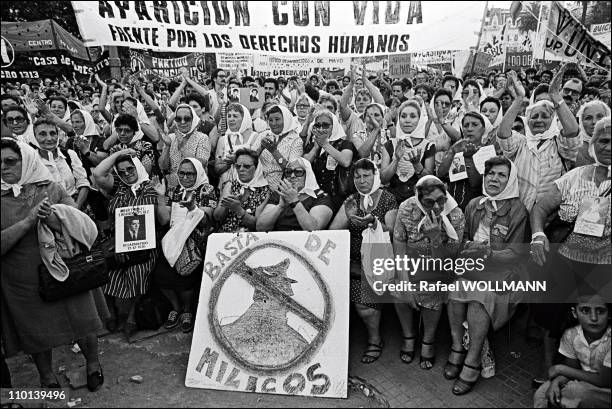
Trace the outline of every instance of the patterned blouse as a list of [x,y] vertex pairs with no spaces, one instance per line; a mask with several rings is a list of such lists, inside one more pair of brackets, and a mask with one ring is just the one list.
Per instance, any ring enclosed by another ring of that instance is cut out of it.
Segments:
[[[245,189],[244,195],[240,196],[241,184],[236,180],[231,181],[231,195],[241,197],[242,206],[248,214],[255,215],[256,210],[268,197],[271,191],[268,185],[251,189]],[[237,232],[247,228],[241,226],[241,219],[237,214],[228,209],[228,213],[221,226],[220,232]]]
[[186,158],[196,158],[202,160],[206,169],[206,164],[210,158],[211,146],[208,136],[195,130],[187,139],[179,137],[175,134],[171,134],[170,137],[172,140],[169,150],[169,173],[167,176],[168,187],[174,187],[178,185],[178,179],[177,172],[181,162]]
[[[194,201],[196,206],[201,207],[208,207],[213,208],[217,207],[218,201],[214,188],[212,185],[205,183],[194,191]],[[211,234],[214,229],[213,223],[210,223],[203,227],[199,225],[196,227],[190,236],[195,242],[198,247],[205,250],[206,243],[206,239],[210,233]],[[172,203],[177,203],[182,201],[184,189],[180,185],[168,192],[169,205],[172,206]]]
[[155,151],[152,144],[143,140],[139,140],[131,144],[126,144],[118,143],[112,146],[109,151],[109,155],[122,150],[127,149],[132,149],[137,152],[137,156],[149,174],[155,173],[154,171],[158,166],[156,158]]
[[[264,175],[271,189],[275,191],[282,178],[282,169],[272,154],[265,148],[259,156],[259,160],[264,170]],[[289,163],[303,155],[303,142],[297,133],[293,131],[286,135],[278,144],[277,149],[282,156],[288,161],[285,164]],[[264,131],[256,136],[252,146],[254,150],[258,150],[261,146],[261,140],[271,131]]]

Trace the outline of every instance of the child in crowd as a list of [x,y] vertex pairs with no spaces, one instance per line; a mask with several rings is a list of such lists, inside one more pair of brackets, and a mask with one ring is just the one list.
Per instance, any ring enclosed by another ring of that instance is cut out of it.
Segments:
[[611,329],[609,323],[609,309],[600,295],[579,298],[579,302],[572,308],[572,316],[578,320],[579,325],[566,330],[560,343],[559,352],[564,358],[563,363],[552,366],[549,370],[549,380],[536,391],[534,398],[534,408],[556,407],[573,408],[580,407],[603,408],[611,408],[611,391],[610,387],[611,375],[611,354]]

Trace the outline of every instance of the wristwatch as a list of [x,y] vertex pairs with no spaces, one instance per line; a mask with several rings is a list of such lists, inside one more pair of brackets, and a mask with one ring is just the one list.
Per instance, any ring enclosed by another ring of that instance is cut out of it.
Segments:
[[283,165],[284,161],[284,158],[280,157],[282,158],[279,158],[277,162],[278,162],[279,165]]

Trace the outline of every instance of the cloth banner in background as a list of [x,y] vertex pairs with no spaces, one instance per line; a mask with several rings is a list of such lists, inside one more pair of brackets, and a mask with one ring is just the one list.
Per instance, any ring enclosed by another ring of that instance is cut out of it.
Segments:
[[108,45],[129,47],[133,49],[150,49],[155,51],[190,52],[227,52],[269,55],[302,55],[317,56],[332,55],[339,56],[385,55],[408,52],[409,43],[427,37],[421,31],[423,22],[421,1],[388,2],[386,6],[380,6],[378,2],[343,2],[321,1],[281,2],[276,1],[254,2],[240,1],[226,2],[148,2],[72,1],[81,35],[86,46]]
[[430,51],[416,52],[410,53],[411,57],[411,64],[416,67],[423,68],[433,65],[442,64],[450,64],[452,61],[454,53],[458,52],[460,50],[442,50],[440,51]]
[[398,79],[406,77],[410,74],[411,64],[411,54],[406,54],[402,55],[393,55],[389,56],[389,75],[391,78]]
[[253,55],[249,54],[229,53],[216,53],[216,64],[217,68],[227,70],[233,71],[237,68],[243,70],[250,70],[253,65]]
[[0,77],[4,80],[36,80],[46,78],[59,78],[63,76],[71,80],[75,76],[79,80],[88,78],[91,73],[98,73],[103,78],[109,78],[110,76],[108,52],[104,53],[98,61],[92,62],[75,58],[65,51],[33,51],[29,52],[19,52],[11,54],[12,60],[10,66],[2,66],[0,73]]
[[612,43],[611,34],[611,23],[604,23],[600,24],[592,25],[590,31],[594,38],[601,42],[610,49]]
[[132,71],[138,72],[142,75],[149,75],[167,78],[175,78],[180,77],[182,68],[185,67],[189,68],[191,74],[194,78],[206,71],[206,66],[204,54],[196,53],[190,54],[177,58],[160,58],[135,51],[130,51],[130,63]]
[[[553,1],[546,33],[545,47],[547,59],[550,54],[555,55],[565,60],[569,60],[580,61],[587,64],[603,67],[610,67],[610,48],[597,39],[566,9],[558,1]],[[538,54],[537,58],[542,58]]]
[[470,50],[456,52],[453,56],[452,69],[453,75],[461,78],[470,73],[477,74],[483,74],[487,72],[490,65],[491,67],[491,61],[493,57],[491,54],[485,52]]
[[275,77],[280,76],[286,77],[293,76],[298,76],[303,77],[318,72],[323,69],[331,70],[344,69],[350,69],[351,59],[347,57],[281,57],[254,55],[252,67],[250,74],[252,76],[262,76],[266,77],[271,76]]

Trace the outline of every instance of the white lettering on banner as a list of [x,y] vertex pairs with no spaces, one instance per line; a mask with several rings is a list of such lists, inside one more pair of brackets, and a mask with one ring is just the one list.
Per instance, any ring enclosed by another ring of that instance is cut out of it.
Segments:
[[407,53],[412,33],[416,33],[423,21],[421,1],[387,2],[387,7],[381,7],[378,2],[363,1],[343,2],[319,1],[271,1],[251,3],[247,1],[195,2],[150,2],[72,1],[76,17],[85,46],[115,45],[139,49],[152,49],[157,51],[200,52],[230,52],[272,55],[307,54],[320,56],[338,54],[349,56]]

